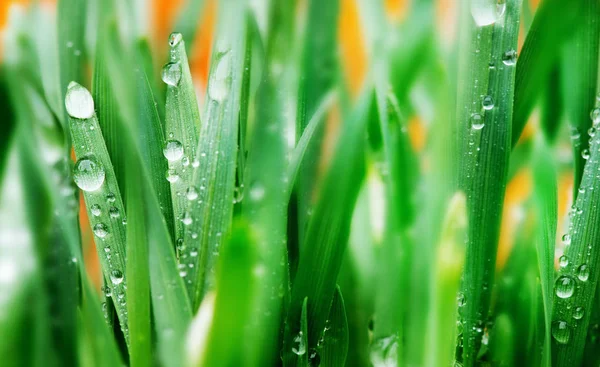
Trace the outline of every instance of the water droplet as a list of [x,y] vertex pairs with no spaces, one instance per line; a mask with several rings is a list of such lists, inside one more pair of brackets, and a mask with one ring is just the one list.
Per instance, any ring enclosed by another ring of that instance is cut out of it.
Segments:
[[494,101],[492,97],[488,95],[486,96],[484,96],[482,100],[482,106],[484,110],[490,110],[494,108]]
[[569,262],[567,257],[564,255],[562,255],[559,259],[559,263],[560,267],[565,267],[567,266]]
[[398,337],[399,336],[394,335],[386,337],[377,339],[372,343],[370,353],[370,359],[373,366],[377,367],[398,366],[398,346],[399,342]]
[[109,210],[109,216],[112,218],[118,218],[120,216],[120,212],[119,212],[118,208],[117,208],[113,206]]
[[198,255],[198,251],[197,248],[193,247],[195,248],[190,248],[190,256],[192,257],[196,257]]
[[186,198],[191,201],[192,200],[194,200],[198,198],[198,190],[193,186],[191,186],[187,189],[186,194]]
[[571,277],[567,276],[562,276],[557,279],[555,286],[557,296],[564,299],[572,296],[574,292],[575,286],[575,281]]
[[231,54],[228,50],[217,56],[215,69],[212,71],[208,86],[208,90],[210,98],[218,102],[222,102],[228,96],[231,83]]
[[196,168],[199,167],[200,164],[199,159],[198,161],[197,159],[192,162],[192,167]]
[[593,109],[592,110],[590,113],[590,117],[594,125],[600,123],[600,108],[597,107]]
[[162,74],[161,74],[163,82],[164,82],[168,85],[173,86],[178,86],[181,79],[182,73],[181,64],[178,62],[169,62],[163,66],[162,70]]
[[181,159],[183,155],[183,146],[180,141],[174,140],[169,140],[165,146],[166,147],[162,150],[164,155],[167,160],[172,162],[177,161]]
[[116,269],[110,273],[110,277],[111,281],[114,285],[117,285],[122,283],[124,279],[123,274],[120,270],[116,270]]
[[595,127],[590,127],[588,130],[588,134],[590,137],[594,137],[596,133],[596,131],[597,131]]
[[466,305],[466,298],[462,292],[458,294],[457,299],[457,303],[458,307],[462,307]]
[[517,52],[514,50],[509,50],[502,55],[502,61],[505,65],[509,66],[513,66],[516,64],[517,60]]
[[582,319],[583,315],[584,315],[584,311],[583,307],[576,307],[573,312],[573,315],[572,315],[574,319],[578,320]]
[[103,223],[99,223],[95,225],[94,224],[93,230],[94,234],[98,237],[101,238],[105,238],[108,234],[108,227]]
[[241,187],[237,186],[234,188],[233,197],[233,201],[235,205],[235,203],[239,203],[243,200],[244,196],[244,192],[243,185],[241,185]]
[[188,157],[186,156],[182,158],[182,165],[185,167],[189,166],[190,162]]
[[70,82],[65,98],[65,105],[67,112],[71,117],[79,119],[90,119],[94,114],[94,102],[91,94],[86,88],[75,82]]
[[97,217],[101,215],[102,214],[100,206],[97,204],[93,204],[90,209],[90,211],[92,214],[92,215]]
[[571,332],[568,324],[564,321],[554,321],[551,328],[552,335],[557,342],[561,344],[567,344],[569,341]]
[[255,184],[250,191],[250,196],[251,200],[255,201],[259,201],[262,200],[265,194],[265,190],[263,186],[256,184]]
[[171,182],[169,183],[174,183],[178,181],[179,180],[179,176],[174,169],[169,169],[167,172],[166,177],[167,181]]
[[471,2],[471,13],[474,20],[477,26],[485,26],[493,24],[505,13],[506,8],[506,4],[505,0],[475,0]]
[[479,130],[483,128],[485,124],[484,125],[484,120],[481,114],[477,113],[476,113],[471,116],[471,128],[475,130]]
[[302,331],[301,331],[295,336],[294,341],[294,343],[297,343],[297,346],[292,347],[292,352],[297,355],[300,356],[305,354],[306,352],[306,347]]
[[174,32],[170,34],[169,39],[169,46],[172,47],[176,47],[181,42],[183,38],[181,33],[177,32]]
[[577,270],[577,276],[579,280],[583,281],[587,281],[589,277],[590,273],[590,272],[589,268],[587,264],[583,264],[579,266]]
[[105,254],[106,252],[107,254],[111,252],[111,250],[110,246],[108,246],[104,247]]
[[106,199],[107,203],[114,203],[116,200],[116,198],[114,194],[113,193],[109,193],[106,195]]
[[103,167],[96,159],[93,155],[89,155],[78,160],[74,168],[73,177],[75,182],[79,188],[85,191],[94,191],[99,189],[103,185],[105,178],[105,172]]
[[582,158],[586,160],[589,159],[590,155],[590,153],[588,149],[586,149],[588,148],[584,149],[581,153]]
[[567,246],[571,244],[571,238],[569,234],[565,234],[562,236],[562,240],[564,244],[565,245]]
[[184,225],[190,225],[193,221],[191,214],[189,212],[185,212],[182,219],[181,220]]
[[104,292],[105,297],[110,297],[112,296],[112,292],[110,287],[106,286],[103,286],[102,288],[103,294]]

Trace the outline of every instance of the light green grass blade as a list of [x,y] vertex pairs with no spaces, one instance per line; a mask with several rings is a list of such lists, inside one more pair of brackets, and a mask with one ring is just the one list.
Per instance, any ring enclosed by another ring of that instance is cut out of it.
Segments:
[[598,68],[598,59],[600,32],[600,4],[596,1],[584,1],[582,4],[583,10],[579,18],[572,38],[566,44],[562,56],[563,67],[561,68],[564,105],[567,118],[571,126],[571,133],[575,170],[573,189],[573,196],[576,197],[585,163],[584,156],[589,155],[588,130],[593,126],[590,117],[590,112],[595,105]]
[[462,343],[463,347],[459,354],[465,367],[475,365],[481,341],[483,326],[487,318],[494,278],[496,255],[510,152],[516,53],[521,3],[519,0],[506,1],[504,14],[498,19],[489,16],[497,9],[496,4],[486,0],[474,0],[462,3],[459,54],[458,87],[456,121],[459,140],[459,188],[464,191],[467,197],[469,224],[468,241],[462,290],[465,301],[459,320],[463,325]]
[[553,66],[557,62],[559,54],[556,50],[561,48],[577,28],[583,13],[584,6],[594,1],[584,1],[572,3],[566,3],[560,0],[548,0],[542,2],[536,13],[521,52],[517,66],[514,97],[514,111],[512,135],[512,147],[516,144],[519,138],[543,88],[539,88],[546,83]]
[[213,287],[214,279],[214,269],[220,245],[230,229],[232,215],[238,135],[238,128],[245,47],[246,17],[244,0],[226,0],[220,4],[217,33],[209,75],[208,90],[196,159],[200,163],[194,169],[194,184],[198,189],[198,197],[188,205],[191,216],[191,223],[187,227],[184,239],[185,255],[198,251],[198,256],[191,256],[185,263],[194,265],[188,271],[186,278],[193,309],[197,309],[206,291]]
[[335,291],[329,314],[327,326],[323,335],[322,344],[318,351],[321,366],[345,366],[348,349],[349,338],[348,323],[346,315],[345,304],[339,286],[338,286]]
[[600,223],[598,223],[600,202],[600,193],[596,184],[600,167],[600,138],[597,133],[590,141],[590,156],[585,166],[577,197],[571,214],[571,225],[564,239],[571,244],[565,247],[564,255],[569,264],[560,268],[558,277],[555,281],[554,286],[551,333],[553,337],[552,354],[554,366],[565,366],[580,365],[582,360],[588,328],[597,287],[600,264],[600,248],[596,245],[600,236]]
[[554,247],[556,236],[557,214],[557,195],[556,170],[551,160],[547,159],[553,155],[544,141],[540,138],[536,143],[533,160],[533,169],[535,186],[534,193],[534,202],[539,222],[538,234],[536,242],[537,254],[541,285],[545,327],[544,350],[544,366],[551,366],[550,346],[551,338],[550,332],[552,313],[552,304],[554,281]]
[[257,281],[255,273],[256,261],[256,243],[249,232],[249,228],[241,223],[233,227],[230,239],[225,243],[220,257],[217,281],[217,292],[214,307],[215,311],[204,360],[203,366],[238,366],[245,365],[244,349],[245,327],[250,322],[252,317],[250,310],[251,301]]
[[94,102],[90,93],[83,87],[76,83],[71,83],[65,98],[68,112],[70,116],[69,123],[75,154],[78,160],[74,168],[73,175],[75,182],[83,192],[84,197],[90,221],[97,243],[97,250],[105,280],[119,300],[114,302],[118,315],[122,330],[127,329],[127,320],[125,286],[127,284],[125,267],[126,261],[126,237],[124,220],[125,210],[116,178],[100,127],[94,111]]
[[318,202],[308,228],[306,238],[301,250],[297,274],[292,288],[291,299],[284,336],[284,348],[282,357],[285,365],[296,365],[295,356],[292,352],[293,341],[299,331],[301,315],[301,304],[308,297],[308,349],[315,348],[324,327],[335,289],[336,280],[341,264],[349,233],[350,220],[355,201],[364,176],[364,136],[366,125],[366,116],[371,100],[371,93],[365,93],[351,118],[344,124],[331,165],[324,182]]
[[[183,249],[185,227],[189,225],[193,215],[188,211],[189,202],[197,198],[200,189],[193,184],[194,168],[200,164],[196,159],[198,144],[198,129],[200,125],[200,115],[194,87],[185,50],[185,42],[180,33],[172,33],[169,38],[170,54],[169,62],[162,68],[162,79],[167,84],[165,129],[164,158],[168,163],[168,172],[165,172],[166,178],[170,183],[176,241],[178,246],[180,261],[186,261],[180,258],[186,254]],[[188,283],[189,292],[193,295],[193,283]]]

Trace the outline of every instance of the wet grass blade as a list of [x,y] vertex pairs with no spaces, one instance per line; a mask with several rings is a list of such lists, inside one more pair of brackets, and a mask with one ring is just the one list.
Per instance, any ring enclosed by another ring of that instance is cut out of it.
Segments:
[[297,274],[292,288],[290,305],[286,321],[286,329],[284,333],[284,348],[282,357],[285,365],[296,365],[295,356],[291,349],[300,327],[302,301],[308,297],[307,313],[308,317],[308,350],[315,348],[323,330],[335,289],[337,275],[339,271],[349,234],[350,216],[364,176],[364,150],[367,114],[371,101],[371,93],[366,93],[361,99],[353,115],[345,123],[330,167],[325,179],[318,202],[308,227],[305,241],[301,249]]
[[98,121],[94,111],[94,102],[90,93],[83,87],[76,83],[71,83],[65,98],[68,112],[70,116],[69,123],[75,154],[78,160],[74,167],[73,176],[76,184],[82,190],[91,224],[97,243],[97,250],[105,280],[111,287],[114,295],[124,294],[115,304],[122,330],[127,329],[126,297],[125,293],[126,277],[125,271],[126,257],[126,231],[123,217],[125,210],[116,178]]
[[572,38],[566,44],[563,52],[561,73],[562,79],[564,106],[567,118],[571,125],[571,136],[572,140],[575,170],[573,189],[573,196],[577,197],[577,190],[580,185],[581,177],[583,173],[585,162],[584,156],[589,155],[588,131],[592,125],[590,113],[594,106],[597,94],[596,88],[597,84],[599,43],[600,33],[600,4],[596,1],[586,1],[582,3],[583,11],[579,18]]
[[[168,161],[168,172],[165,172],[167,179],[170,183],[176,242],[181,243],[178,248],[182,247],[184,240],[184,228],[193,217],[187,210],[190,201],[198,196],[198,188],[192,184],[194,169],[199,163],[196,159],[198,144],[198,129],[200,125],[200,115],[194,87],[185,50],[185,43],[180,33],[172,33],[169,39],[170,55],[169,62],[162,68],[162,79],[167,84],[165,128],[166,132],[163,158]],[[190,295],[194,284],[188,283]]]
[[338,285],[335,292],[329,313],[328,322],[323,336],[323,340],[318,352],[320,359],[320,365],[325,366],[345,366],[348,349],[349,338],[348,321],[346,316],[345,303]]
[[220,5],[217,34],[209,73],[208,90],[196,159],[199,163],[194,169],[194,186],[198,188],[198,197],[188,205],[191,216],[191,224],[187,226],[184,240],[185,252],[198,252],[198,256],[192,258],[187,262],[194,265],[187,273],[187,282],[193,309],[197,309],[204,295],[214,284],[214,269],[220,246],[230,227],[232,218],[237,150],[239,117],[245,48],[246,16],[244,0],[227,0]]
[[465,367],[475,365],[481,341],[483,327],[488,315],[492,288],[494,283],[495,263],[511,144],[511,131],[513,116],[513,99],[517,41],[521,4],[520,0],[506,1],[506,9],[501,18],[490,24],[489,7],[497,7],[489,1],[474,1],[462,4],[459,50],[458,91],[456,121],[459,140],[459,188],[465,192],[467,199],[469,226],[462,291],[465,301],[459,320],[463,324],[462,349],[458,353]]
[[594,1],[584,1],[573,3],[566,3],[560,0],[549,0],[541,3],[537,11],[524,43],[517,65],[517,70],[514,95],[514,110],[512,134],[512,146],[516,145],[540,93],[544,89],[538,87],[546,83],[551,72],[560,55],[556,50],[562,47],[577,28],[584,11],[585,4],[590,4]]
[[535,186],[534,193],[534,202],[539,222],[538,235],[536,243],[537,254],[540,276],[545,325],[544,344],[544,354],[543,363],[545,367],[551,365],[551,356],[550,352],[551,344],[551,332],[552,304],[554,280],[554,245],[556,236],[557,216],[557,195],[556,170],[549,158],[552,154],[544,141],[540,139],[536,144],[533,161],[533,170]]

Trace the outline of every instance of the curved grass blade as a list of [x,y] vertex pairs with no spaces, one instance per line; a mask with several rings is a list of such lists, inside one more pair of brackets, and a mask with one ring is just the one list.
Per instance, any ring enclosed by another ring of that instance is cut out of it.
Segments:
[[169,39],[170,51],[170,61],[162,68],[162,77],[167,86],[165,117],[166,142],[164,146],[164,157],[168,162],[167,180],[170,182],[176,240],[178,244],[178,249],[182,250],[185,226],[189,225],[193,215],[187,211],[190,201],[195,199],[198,195],[198,188],[193,185],[194,169],[200,162],[196,160],[198,144],[198,128],[200,124],[200,115],[185,49],[185,42],[180,33],[172,33]]
[[557,214],[557,195],[556,170],[552,163],[548,158],[552,155],[543,139],[539,139],[536,143],[533,160],[533,170],[535,186],[534,193],[534,202],[539,220],[538,237],[536,243],[537,254],[541,285],[544,316],[544,347],[543,366],[551,366],[551,334],[552,303],[554,280],[554,245],[556,236]]
[[[189,259],[184,262],[192,265],[187,274],[186,281],[192,302],[193,311],[197,309],[205,293],[214,286],[214,269],[220,246],[231,225],[237,151],[239,117],[245,48],[246,16],[246,0],[226,0],[220,6],[217,35],[209,75],[208,90],[196,159],[199,163],[194,169],[194,186],[198,188],[198,197],[188,205],[191,223],[186,229],[184,240],[185,252],[182,256],[188,255]],[[198,252],[198,256],[189,256],[192,252]]]
[[586,163],[571,219],[571,223],[568,234],[564,237],[566,241],[571,243],[565,249],[564,255],[568,261],[567,266],[561,267],[554,285],[551,332],[552,336],[552,357],[553,365],[558,367],[580,365],[582,361],[586,338],[600,272],[600,248],[596,245],[600,240],[600,225],[599,221],[600,197],[600,191],[597,184],[600,167],[600,137],[597,133],[590,141],[590,156]]
[[121,327],[127,339],[126,284],[126,251],[125,247],[126,241],[125,224],[123,220],[125,211],[117,181],[98,121],[94,112],[94,102],[89,92],[79,84],[74,82],[70,84],[65,100],[69,116],[69,123],[75,154],[78,160],[75,165],[73,175],[75,181],[83,193],[92,228],[97,242],[97,250],[106,283],[111,284],[112,294],[117,295],[118,301],[114,302],[118,315]]
[[[462,291],[465,301],[459,321],[463,323],[462,348],[458,353],[465,367],[475,365],[481,341],[483,327],[488,315],[492,287],[494,282],[495,264],[510,151],[513,110],[513,99],[517,41],[521,4],[519,0],[507,1],[505,13],[491,25],[484,6],[497,7],[491,1],[475,1],[462,3],[459,58],[457,112],[456,120],[459,143],[459,187],[467,196],[469,227]],[[496,66],[492,70],[490,64]]]
[[249,233],[249,228],[243,224],[237,224],[232,230],[230,239],[225,243],[220,259],[217,280],[217,290],[214,307],[215,311],[204,360],[203,366],[238,366],[245,365],[244,349],[245,327],[251,320],[250,306],[257,280],[253,273],[256,265],[256,243]]
[[349,336],[348,325],[348,321],[346,316],[345,305],[339,286],[338,286],[335,291],[329,314],[328,321],[318,353],[320,357],[320,365],[325,366],[345,366],[348,350]]
[[512,147],[516,145],[540,93],[544,89],[539,87],[545,84],[553,67],[558,60],[559,53],[555,51],[561,48],[577,28],[584,11],[585,4],[594,2],[592,1],[583,1],[572,3],[566,3],[560,0],[547,0],[540,4],[526,38],[517,65],[514,96],[514,112],[512,134]]
[[301,308],[305,298],[308,298],[307,313],[309,325],[307,337],[309,350],[314,349],[323,330],[335,290],[336,280],[341,264],[348,237],[352,211],[364,176],[364,149],[367,114],[371,101],[371,93],[366,93],[361,99],[353,115],[346,123],[342,130],[332,162],[321,190],[320,197],[308,227],[304,244],[301,248],[298,269],[291,294],[291,300],[284,335],[284,348],[282,357],[285,365],[296,365],[296,356],[292,351],[293,341],[300,330]]
[[596,1],[582,1],[583,11],[578,21],[574,35],[567,43],[563,51],[562,83],[565,113],[571,125],[571,137],[573,149],[575,171],[573,189],[573,196],[576,197],[585,163],[585,156],[589,155],[588,132],[592,125],[592,121],[589,117],[596,101],[596,94],[599,54],[600,24],[600,4]]

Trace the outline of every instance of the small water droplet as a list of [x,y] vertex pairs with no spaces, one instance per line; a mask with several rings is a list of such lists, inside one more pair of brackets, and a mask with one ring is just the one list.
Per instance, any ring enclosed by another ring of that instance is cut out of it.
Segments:
[[398,351],[399,339],[397,335],[394,335],[386,337],[380,338],[374,341],[371,346],[370,355],[370,359],[373,366],[377,367],[398,366]]
[[572,315],[574,319],[578,320],[582,319],[583,315],[584,315],[584,311],[583,307],[576,307],[573,312],[573,315]]
[[168,161],[174,162],[179,160],[182,158],[183,154],[183,146],[180,141],[174,140],[169,140],[166,144],[164,150],[163,148],[163,153],[165,157]]
[[166,174],[166,178],[170,183],[174,183],[178,181],[179,180],[179,176],[174,169],[169,169]]
[[590,137],[594,137],[596,133],[596,128],[592,126],[588,130],[588,134]]
[[557,342],[561,344],[567,344],[569,341],[571,332],[568,324],[564,321],[554,321],[551,328],[552,335]]
[[108,234],[108,227],[103,223],[99,223],[95,225],[94,224],[93,230],[94,234],[98,237],[101,238],[105,238]]
[[190,248],[190,256],[192,257],[196,257],[198,254],[198,249],[194,247],[192,248]]
[[198,190],[193,186],[191,186],[187,189],[186,194],[186,198],[191,201],[197,199],[198,197]]
[[514,50],[509,50],[502,55],[502,60],[505,65],[509,66],[513,66],[516,64],[517,60],[517,52]]
[[70,82],[65,98],[65,105],[67,112],[71,117],[79,119],[90,119],[94,114],[94,102],[91,94],[86,88],[75,82]]
[[107,203],[114,203],[116,200],[116,198],[114,194],[113,193],[109,193],[106,195],[106,199]]
[[458,307],[462,307],[466,305],[466,298],[462,292],[458,294],[457,299],[457,303]]
[[101,215],[102,214],[100,206],[97,204],[93,204],[90,209],[90,211],[92,214],[92,215],[97,217]]
[[182,159],[182,165],[185,167],[189,166],[190,162],[188,157],[186,156],[185,155]]
[[120,212],[119,212],[118,208],[117,208],[113,206],[109,210],[109,216],[112,218],[118,218],[120,216]]
[[105,172],[103,167],[92,154],[82,158],[77,161],[74,167],[73,177],[76,184],[81,190],[88,191],[96,191],[103,185],[105,178]]
[[177,32],[174,32],[170,34],[169,39],[169,46],[171,47],[175,47],[178,45],[179,45],[183,38],[181,33]]
[[475,130],[479,130],[483,128],[485,124],[484,125],[484,120],[481,114],[477,113],[476,113],[471,116],[471,128]]
[[562,237],[562,242],[567,246],[571,244],[571,238],[569,234],[564,234]]
[[111,282],[115,285],[121,284],[122,283],[124,279],[123,274],[120,270],[114,269],[116,270],[111,271],[110,276]]
[[482,106],[484,110],[490,110],[494,108],[494,101],[492,97],[488,95],[487,95],[483,97],[482,102]]
[[597,107],[593,109],[592,110],[590,113],[590,117],[594,125],[600,123],[600,108]]
[[590,272],[589,268],[587,264],[581,264],[577,269],[577,276],[579,280],[583,281],[587,281],[589,277],[590,273]]
[[163,82],[170,86],[177,87],[181,79],[182,74],[182,70],[180,62],[169,62],[163,66],[161,75]]
[[567,256],[563,255],[559,258],[559,263],[560,267],[565,267],[567,266],[569,262]]
[[265,194],[265,190],[263,186],[258,184],[254,184],[250,191],[250,197],[252,201],[258,201],[262,200]]
[[574,292],[575,286],[575,281],[571,277],[567,276],[562,276],[557,279],[555,286],[557,296],[564,299],[572,296]]
[[183,224],[187,226],[191,224],[193,221],[191,214],[189,212],[185,212],[182,219],[181,220]]
[[237,186],[234,188],[233,197],[233,202],[234,204],[239,203],[243,200],[244,196],[244,192],[243,185],[239,186]]
[[110,287],[106,286],[103,286],[102,288],[103,294],[104,292],[105,297],[110,297],[112,296],[112,292]]
[[300,356],[305,354],[306,352],[306,346],[304,340],[302,331],[301,331],[295,336],[294,341],[294,343],[297,343],[297,346],[292,347],[292,352],[297,355]]
[[586,149],[588,148],[584,149],[581,153],[582,158],[586,160],[589,159],[590,155],[590,153],[588,149]]

